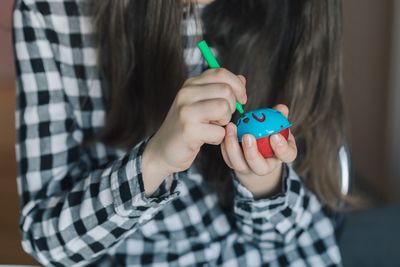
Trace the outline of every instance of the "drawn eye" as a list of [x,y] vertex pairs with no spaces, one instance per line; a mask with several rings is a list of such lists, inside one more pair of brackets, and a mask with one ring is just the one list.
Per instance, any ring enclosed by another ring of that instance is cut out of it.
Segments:
[[259,122],[261,122],[265,121],[265,114],[261,113],[262,115],[261,119],[260,117],[259,119],[253,112],[252,114],[253,118]]
[[249,121],[249,117],[248,119],[247,117],[243,119],[244,124],[245,123],[248,123]]

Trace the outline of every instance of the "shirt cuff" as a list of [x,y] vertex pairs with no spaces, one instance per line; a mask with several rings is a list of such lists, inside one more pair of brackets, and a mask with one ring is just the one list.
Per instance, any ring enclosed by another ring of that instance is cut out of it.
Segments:
[[280,184],[281,188],[278,193],[269,197],[259,198],[256,199],[251,191],[249,190],[241,183],[233,170],[231,170],[231,175],[233,179],[235,192],[235,196],[238,198],[247,201],[253,200],[272,199],[278,197],[285,194],[286,188],[286,182],[288,174],[288,172],[286,164],[284,164],[282,169],[281,182]]
[[122,216],[134,217],[139,216],[149,209],[153,210],[159,208],[179,196],[180,190],[179,173],[174,173],[164,178],[164,180],[152,195],[146,197],[145,193],[141,165],[142,167],[142,158],[143,152],[150,138],[148,137],[138,144],[120,160],[120,164],[111,171],[111,184],[115,207],[117,213]]
[[264,228],[261,224],[272,225],[274,229],[287,238],[292,238],[293,233],[289,234],[294,227],[295,226],[307,227],[311,221],[311,218],[305,218],[304,213],[305,208],[304,206],[306,199],[305,189],[298,176],[294,171],[291,166],[284,164],[284,171],[282,177],[282,191],[275,195],[267,198],[255,199],[252,193],[240,183],[235,174],[234,182],[235,194],[235,205],[234,207],[237,217],[245,220],[247,225],[258,224],[258,226],[254,225],[253,226],[261,229]]

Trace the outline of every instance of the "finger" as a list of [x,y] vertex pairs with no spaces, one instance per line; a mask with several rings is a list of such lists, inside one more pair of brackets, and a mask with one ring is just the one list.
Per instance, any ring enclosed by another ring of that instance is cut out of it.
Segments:
[[232,169],[233,169],[233,166],[227,154],[226,149],[226,144],[225,140],[226,140],[225,138],[224,140],[221,144],[220,146],[221,152],[221,153],[226,164]]
[[201,123],[199,124],[188,124],[184,129],[184,136],[189,136],[188,140],[189,144],[191,144],[193,148],[197,148],[201,146],[206,143],[207,144],[218,145],[222,143],[225,135],[225,129],[221,126],[210,124]]
[[254,173],[260,176],[263,176],[268,174],[276,167],[275,165],[275,161],[271,161],[265,160],[261,154],[259,152],[257,147],[256,140],[253,136],[249,134],[245,134],[243,137],[243,142],[242,142],[245,159],[246,159],[247,163],[251,169]]
[[211,123],[223,126],[227,125],[230,122],[232,115],[229,104],[225,99],[212,99],[210,100],[206,100],[195,103],[189,106],[185,106],[181,108],[180,112],[180,116],[183,121],[189,122]]
[[276,157],[282,161],[286,163],[290,163],[294,161],[297,155],[297,149],[295,144],[289,145],[289,142],[285,140],[285,138],[280,134],[278,133],[271,136],[270,139],[271,146],[273,150]]
[[221,98],[225,99],[229,102],[232,113],[236,112],[235,111],[236,98],[232,88],[229,84],[225,83],[211,83],[209,84],[199,84],[187,86],[179,91],[179,100],[181,105],[189,105],[200,101],[212,99]]
[[297,155],[297,146],[296,141],[293,135],[290,130],[289,128],[289,134],[288,139],[287,141],[289,146],[294,149],[296,150],[296,157]]
[[273,108],[279,111],[287,118],[288,118],[289,112],[289,110],[287,106],[283,104],[279,104],[273,107]]
[[232,123],[231,122],[225,127],[226,133],[226,134],[224,142],[227,155],[233,167],[232,168],[236,171],[243,174],[248,173],[250,172],[250,168],[247,163],[243,154],[243,152],[238,141],[237,136],[236,126]]
[[246,86],[247,81],[245,77],[246,76],[241,75],[237,75],[239,79],[240,79],[244,86]]
[[236,98],[240,103],[245,104],[247,101],[246,89],[243,83],[239,77],[231,72],[223,68],[218,68],[212,69],[207,70],[200,75],[191,80],[191,84],[198,84],[221,83],[226,83],[230,85],[233,89]]
[[202,141],[207,144],[218,145],[219,145],[223,142],[225,134],[225,130],[223,127],[216,125],[202,123],[204,124],[200,124],[200,127],[198,132],[202,135]]

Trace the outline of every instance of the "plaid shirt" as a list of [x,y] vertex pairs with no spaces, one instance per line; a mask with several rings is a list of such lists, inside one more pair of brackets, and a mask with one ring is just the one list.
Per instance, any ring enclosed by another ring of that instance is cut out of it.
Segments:
[[[141,169],[141,159],[148,137],[130,150],[125,151],[107,147],[101,143],[95,143],[89,147],[82,145],[85,140],[104,126],[105,107],[96,59],[96,47],[88,0],[54,0],[48,1],[16,0],[13,16],[15,53],[18,78],[16,122],[18,140],[16,147],[19,166],[18,187],[21,200],[21,227],[23,248],[43,265],[56,266],[79,266],[91,264],[105,266],[260,266],[314,266],[341,265],[340,253],[335,240],[333,225],[317,198],[303,184],[290,166],[285,166],[282,193],[270,198],[255,200],[252,195],[237,179],[233,179],[235,191],[233,216],[227,216],[218,204],[216,193],[204,184],[202,176],[193,165],[189,170],[168,176],[155,193],[147,198],[144,193]],[[185,50],[188,68],[192,76],[200,72],[206,67],[192,42]],[[188,39],[202,36],[201,30],[194,28],[194,18],[188,18],[185,22],[186,35]]]

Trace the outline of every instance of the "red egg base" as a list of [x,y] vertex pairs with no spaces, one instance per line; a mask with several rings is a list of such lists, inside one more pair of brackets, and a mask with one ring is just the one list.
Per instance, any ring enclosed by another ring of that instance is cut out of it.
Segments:
[[[263,156],[265,158],[269,158],[274,156],[274,154],[270,144],[270,136],[268,136],[261,138],[257,139],[257,146],[259,151]],[[287,141],[289,134],[289,128],[287,128],[283,130],[277,133],[281,134]]]

